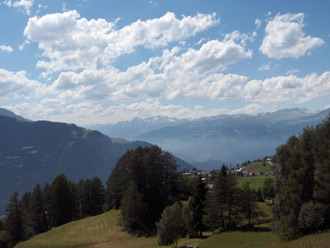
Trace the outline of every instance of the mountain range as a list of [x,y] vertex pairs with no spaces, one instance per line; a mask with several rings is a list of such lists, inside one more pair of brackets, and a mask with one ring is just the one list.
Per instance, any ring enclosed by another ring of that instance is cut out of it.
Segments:
[[[4,109],[0,109],[0,217],[12,193],[16,190],[21,193],[32,189],[38,183],[42,185],[47,182],[51,182],[56,175],[63,173],[71,180],[77,181],[81,179],[90,178],[97,175],[104,183],[118,159],[129,149],[133,149],[139,146],[150,146],[150,143],[139,141],[130,142],[123,139],[113,139],[99,132],[79,127],[73,124],[60,123],[45,121],[29,121],[24,118]],[[177,158],[177,162],[181,169],[192,167],[181,159]]]
[[330,109],[316,112],[312,112],[301,108],[293,108],[280,110],[275,112],[261,113],[255,116],[243,114],[237,115],[221,115],[208,118],[204,118],[193,120],[169,118],[160,116],[146,119],[135,118],[132,121],[120,122],[116,124],[104,125],[96,125],[91,127],[113,137],[120,137],[132,140],[143,140],[160,146],[163,148],[171,151],[176,155],[184,159],[197,167],[207,169],[214,168],[214,165],[219,163],[234,164],[275,154],[276,147],[286,142],[289,137],[301,133],[306,126],[314,126],[322,120],[326,118],[330,111]]
[[[182,120],[160,116],[146,119],[135,118],[131,121],[123,122],[111,125],[95,125],[87,129],[71,124],[42,121],[30,121],[7,110],[0,108],[0,216],[14,189],[21,193],[32,189],[38,183],[43,184],[50,181],[60,173],[64,173],[71,180],[76,180],[98,176],[104,182],[110,174],[117,160],[129,149],[133,149],[139,146],[159,145],[163,150],[168,150],[176,156],[180,168],[191,168],[190,163],[200,169],[208,170],[220,167],[223,162],[229,165],[273,155],[277,146],[286,142],[288,137],[301,133],[306,126],[314,126],[329,115],[330,109],[317,112],[311,112],[305,109],[285,109],[270,113],[263,113],[255,116],[247,115],[222,115],[194,120]],[[142,141],[126,141],[128,140],[144,140]],[[92,131],[96,128],[100,131]]]

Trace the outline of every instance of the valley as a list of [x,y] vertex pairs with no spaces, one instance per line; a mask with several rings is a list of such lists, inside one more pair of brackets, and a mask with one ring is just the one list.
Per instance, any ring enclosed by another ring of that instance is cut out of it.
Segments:
[[136,118],[131,121],[121,122],[116,124],[98,125],[89,126],[89,128],[98,130],[106,134],[111,137],[119,137],[131,140],[143,140],[157,145],[192,164],[202,170],[206,168],[209,170],[218,168],[218,165],[223,163],[234,166],[238,163],[273,155],[277,146],[285,142],[290,136],[299,134],[307,126],[314,126],[328,115],[330,109],[317,112],[311,112],[306,109],[292,108],[294,109],[285,109],[269,113],[261,113],[255,116],[242,114],[238,115],[221,115],[208,118],[204,118],[192,120],[171,118],[162,116],[144,119]]

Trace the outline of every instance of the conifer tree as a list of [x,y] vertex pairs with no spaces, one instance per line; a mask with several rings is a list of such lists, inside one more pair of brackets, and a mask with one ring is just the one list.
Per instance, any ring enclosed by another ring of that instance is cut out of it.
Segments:
[[300,197],[302,193],[303,185],[298,181],[297,170],[299,170],[300,166],[301,151],[299,149],[299,138],[293,136],[288,139],[287,143],[277,148],[277,154],[279,163],[279,168],[276,180],[276,197],[274,201],[274,212],[276,220],[276,229],[282,239],[291,239],[297,236],[298,230],[298,223],[299,209],[303,203]]
[[5,209],[5,213],[6,219],[4,224],[4,228],[8,233],[10,237],[9,246],[12,247],[19,241],[23,241],[25,236],[25,232],[23,222],[23,214],[20,205],[18,197],[18,193],[16,190],[10,198],[9,203]]
[[92,198],[91,191],[91,183],[90,179],[86,179],[82,184],[81,200],[82,216],[84,217],[91,216],[92,214],[92,203],[91,196]]
[[69,183],[67,179],[64,174],[59,174],[61,175],[56,176],[52,182],[50,188],[51,186],[51,193],[52,201],[54,212],[54,222],[55,226],[58,226],[64,224],[73,220],[73,209],[72,198],[73,200],[72,194],[70,190]]
[[34,234],[33,227],[33,221],[31,212],[32,200],[32,193],[29,191],[28,191],[24,193],[19,203],[22,212],[22,216],[23,226],[25,233],[23,238],[26,239]]
[[105,202],[105,190],[101,180],[97,177],[93,177],[91,180],[90,185],[91,194],[92,208],[91,214],[92,216],[100,214],[103,212],[103,206]]
[[121,201],[122,198],[124,193],[127,188],[127,185],[132,179],[129,166],[130,168],[131,159],[133,155],[133,150],[128,150],[124,155],[119,158],[108,179],[106,183],[106,200],[107,208],[110,209],[117,209],[120,207]]
[[222,210],[219,206],[214,191],[208,191],[206,197],[205,205],[204,210],[205,214],[203,217],[203,223],[212,231],[216,230],[217,229],[222,226],[222,221],[221,217],[222,213],[221,210]]
[[7,248],[9,243],[10,243],[11,237],[7,230],[5,230],[3,221],[0,218],[0,248]]
[[50,229],[55,226],[55,205],[52,193],[52,190],[49,183],[47,182],[44,186],[42,190],[42,193],[44,201],[44,207],[47,221],[48,225],[48,229]]
[[43,196],[42,187],[38,184],[37,184],[34,189],[32,194],[31,211],[33,225],[34,233],[37,234],[45,232],[49,229],[49,225],[47,220],[45,206],[45,200]]
[[[228,174],[227,168],[224,164],[216,177],[214,181],[213,188],[213,193],[207,197],[207,208],[206,215],[208,215],[204,217],[204,223],[208,225],[212,229],[216,228],[220,228],[225,231],[234,227],[240,222],[240,218],[239,211],[240,210],[239,203],[240,190],[237,183],[235,178],[232,174]],[[216,217],[213,221],[209,215]],[[211,208],[217,208],[215,209],[209,209]]]
[[81,201],[79,191],[77,184],[73,181],[70,181],[68,182],[69,186],[69,190],[71,194],[71,202],[72,220],[77,220],[81,218],[80,213],[81,212],[80,207],[80,203]]

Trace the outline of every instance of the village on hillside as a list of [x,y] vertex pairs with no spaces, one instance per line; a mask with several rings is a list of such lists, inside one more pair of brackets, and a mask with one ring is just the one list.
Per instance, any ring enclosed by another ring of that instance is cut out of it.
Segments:
[[[275,176],[276,172],[276,168],[277,164],[273,161],[276,160],[272,157],[263,157],[265,158],[252,161],[246,161],[240,165],[238,164],[234,167],[228,169],[228,173],[232,174],[237,177],[251,177],[264,176],[271,177]],[[212,189],[212,183],[217,174],[220,170],[205,171],[199,170],[194,167],[193,169],[189,170],[185,169],[182,173],[183,176],[193,178],[200,176],[202,177],[202,181],[206,182],[209,189]]]

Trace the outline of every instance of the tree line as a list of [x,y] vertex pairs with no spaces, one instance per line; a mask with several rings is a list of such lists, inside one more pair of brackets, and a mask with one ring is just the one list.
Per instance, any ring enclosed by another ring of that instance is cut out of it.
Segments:
[[97,176],[91,179],[81,180],[77,183],[68,180],[64,174],[60,174],[54,178],[50,185],[48,182],[42,188],[38,183],[32,192],[25,192],[20,199],[17,191],[13,193],[5,210],[5,218],[4,222],[0,221],[0,247],[13,247],[17,242],[25,240],[34,235],[48,231],[53,227],[59,226],[74,220],[77,220],[89,216],[93,216],[102,213],[105,200],[105,190],[101,181]]
[[315,127],[308,127],[303,130],[302,134],[297,137],[293,136],[288,139],[286,143],[277,148],[277,155],[279,166],[275,185],[276,195],[274,207],[275,219],[275,231],[284,239],[293,239],[309,233],[330,228],[330,114],[327,119],[323,121]]

